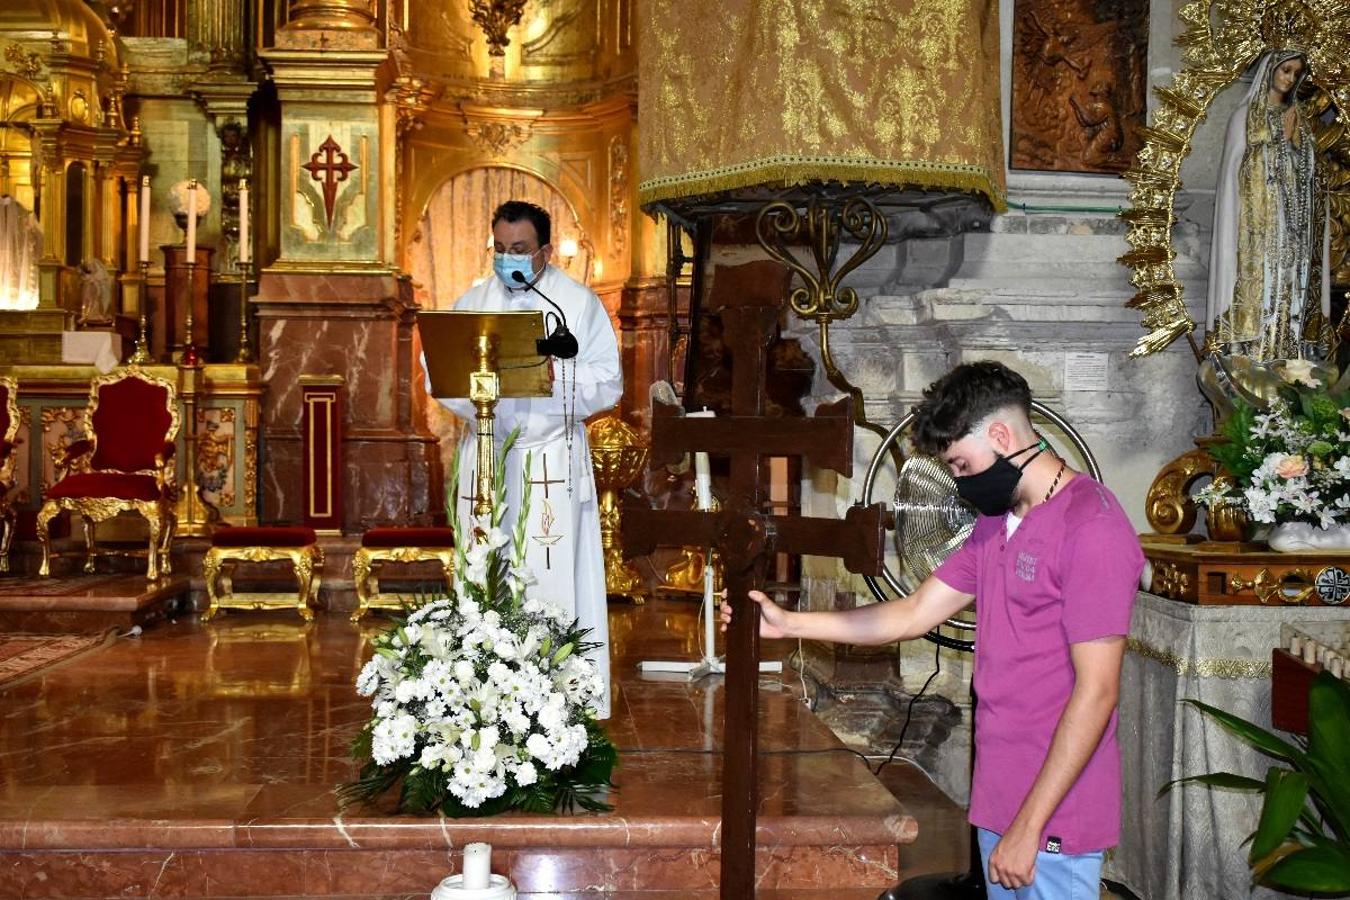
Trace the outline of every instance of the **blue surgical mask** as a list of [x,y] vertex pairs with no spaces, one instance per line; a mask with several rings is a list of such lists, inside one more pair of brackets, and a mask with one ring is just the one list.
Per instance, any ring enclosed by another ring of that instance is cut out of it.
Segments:
[[[524,288],[526,284],[533,282],[535,276],[533,265],[534,253],[526,254],[512,254],[499,252],[494,254],[494,270],[496,275],[505,286],[511,289],[519,290]],[[515,280],[513,272],[520,272],[525,281],[525,284]]]

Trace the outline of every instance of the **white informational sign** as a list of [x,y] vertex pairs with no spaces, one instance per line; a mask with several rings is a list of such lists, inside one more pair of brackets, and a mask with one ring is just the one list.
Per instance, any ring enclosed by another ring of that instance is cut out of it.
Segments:
[[1109,353],[1071,352],[1066,354],[1064,366],[1064,391],[1104,391],[1109,389]]

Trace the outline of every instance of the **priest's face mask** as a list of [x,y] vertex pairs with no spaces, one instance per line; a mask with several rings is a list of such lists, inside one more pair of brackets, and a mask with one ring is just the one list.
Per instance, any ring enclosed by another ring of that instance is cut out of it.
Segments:
[[1014,435],[1004,423],[995,421],[950,445],[941,457],[952,471],[959,496],[985,516],[997,516],[1006,513],[1014,504],[1017,486],[1026,467],[1048,447],[1043,438],[1025,447],[1013,447]]
[[494,271],[504,285],[511,289],[519,290],[534,282],[551,259],[552,248],[551,244],[540,246],[534,226],[527,218],[513,223],[502,219],[493,228]]

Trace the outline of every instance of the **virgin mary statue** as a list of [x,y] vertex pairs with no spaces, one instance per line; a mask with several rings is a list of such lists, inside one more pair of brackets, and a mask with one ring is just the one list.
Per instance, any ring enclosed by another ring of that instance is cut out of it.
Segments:
[[1330,235],[1323,192],[1317,187],[1316,143],[1308,116],[1296,96],[1309,71],[1304,53],[1296,50],[1272,50],[1260,57],[1250,87],[1227,127],[1216,198],[1207,311],[1213,349],[1222,354],[1244,356],[1259,362],[1295,359],[1321,360],[1326,356],[1330,335],[1330,274],[1328,265]]

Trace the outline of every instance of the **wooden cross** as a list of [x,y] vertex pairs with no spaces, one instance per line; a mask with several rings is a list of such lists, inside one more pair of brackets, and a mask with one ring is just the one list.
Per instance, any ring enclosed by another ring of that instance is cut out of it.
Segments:
[[654,402],[650,465],[654,468],[682,459],[684,454],[699,451],[731,457],[729,496],[721,511],[659,510],[630,505],[623,513],[624,552],[630,556],[647,555],[659,546],[683,545],[714,546],[722,554],[728,598],[734,611],[726,642],[726,694],[722,778],[721,897],[741,900],[754,896],[757,810],[759,615],[747,592],[762,586],[768,561],[778,552],[840,557],[851,573],[880,575],[884,549],[884,506],[851,507],[842,523],[828,518],[768,515],[766,457],[798,456],[848,477],[852,469],[853,416],[850,398],[820,406],[810,419],[764,416],[766,359],[784,302],[777,284],[747,296],[728,299],[721,311],[726,341],[734,357],[731,415],[714,418],[682,418],[677,407]]
[[336,190],[339,183],[347,180],[350,173],[360,167],[351,163],[348,156],[330,134],[308,161],[300,167],[309,171],[313,180],[322,182],[323,196],[328,227],[332,228]]

